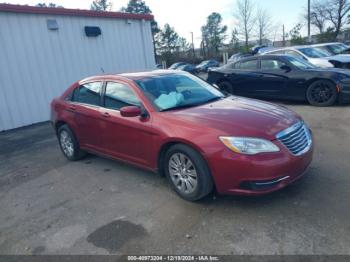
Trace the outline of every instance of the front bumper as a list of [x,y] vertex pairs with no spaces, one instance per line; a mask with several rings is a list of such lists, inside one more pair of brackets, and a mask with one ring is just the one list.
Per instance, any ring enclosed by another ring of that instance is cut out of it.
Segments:
[[339,103],[343,104],[348,103],[350,103],[350,84],[347,84],[341,83],[341,89],[339,93],[338,98]]
[[313,143],[308,152],[300,156],[294,156],[283,144],[278,141],[274,141],[281,149],[279,153],[264,154],[249,156],[237,154],[227,149],[217,153],[210,158],[209,162],[218,193],[222,194],[239,195],[264,195],[281,189],[292,183],[302,177],[306,172],[313,158]]

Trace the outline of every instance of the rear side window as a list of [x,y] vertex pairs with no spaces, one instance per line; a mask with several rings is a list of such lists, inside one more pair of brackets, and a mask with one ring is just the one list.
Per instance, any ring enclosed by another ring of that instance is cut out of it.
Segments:
[[104,100],[105,106],[106,108],[119,110],[121,108],[127,106],[140,106],[141,104],[139,100],[133,90],[128,86],[124,84],[120,83],[112,82],[108,82],[106,86],[105,98]]
[[236,69],[247,70],[253,70],[257,69],[258,61],[259,60],[251,60],[247,61],[244,61],[236,64],[235,67]]
[[72,101],[76,102],[81,103],[98,106],[100,105],[100,94],[102,86],[102,82],[94,82],[92,83],[88,83],[80,86],[76,88],[73,94]]

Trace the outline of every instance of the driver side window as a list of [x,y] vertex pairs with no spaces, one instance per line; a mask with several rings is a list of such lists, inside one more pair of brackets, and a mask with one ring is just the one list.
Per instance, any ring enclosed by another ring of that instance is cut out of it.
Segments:
[[118,110],[123,107],[128,106],[139,106],[141,105],[140,101],[137,97],[133,90],[128,86],[124,84],[120,83],[112,82],[108,82],[106,86],[106,89],[104,97],[104,106],[109,109],[114,109]]

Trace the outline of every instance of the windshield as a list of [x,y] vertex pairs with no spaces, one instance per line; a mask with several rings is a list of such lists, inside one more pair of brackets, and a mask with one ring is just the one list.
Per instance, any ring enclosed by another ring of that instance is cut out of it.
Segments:
[[313,69],[317,67],[312,64],[304,60],[297,57],[288,56],[288,58],[287,58],[289,62],[295,66],[300,69]]
[[169,69],[175,69],[184,64],[186,63],[176,63],[172,65],[171,65]]
[[348,47],[344,45],[340,44],[336,44],[332,45],[329,45],[327,46],[328,50],[334,54],[335,55],[340,54],[347,49],[348,49]]
[[309,48],[303,48],[297,49],[301,52],[308,57],[313,58],[320,58],[332,56],[333,55],[329,52],[324,50],[319,49],[321,48],[311,47],[307,47]]
[[159,111],[165,111],[201,105],[212,101],[219,100],[225,96],[218,90],[204,81],[196,77],[178,74],[168,74],[170,75],[153,76],[138,80],[135,81],[148,99],[155,107]]
[[204,61],[200,63],[199,66],[203,66],[208,64],[209,63],[211,62],[209,61]]

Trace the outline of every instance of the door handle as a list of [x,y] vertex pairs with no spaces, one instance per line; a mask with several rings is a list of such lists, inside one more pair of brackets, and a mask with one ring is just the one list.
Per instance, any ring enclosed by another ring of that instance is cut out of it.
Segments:
[[102,116],[106,118],[109,118],[111,116],[108,112],[104,112],[103,114],[102,112]]

